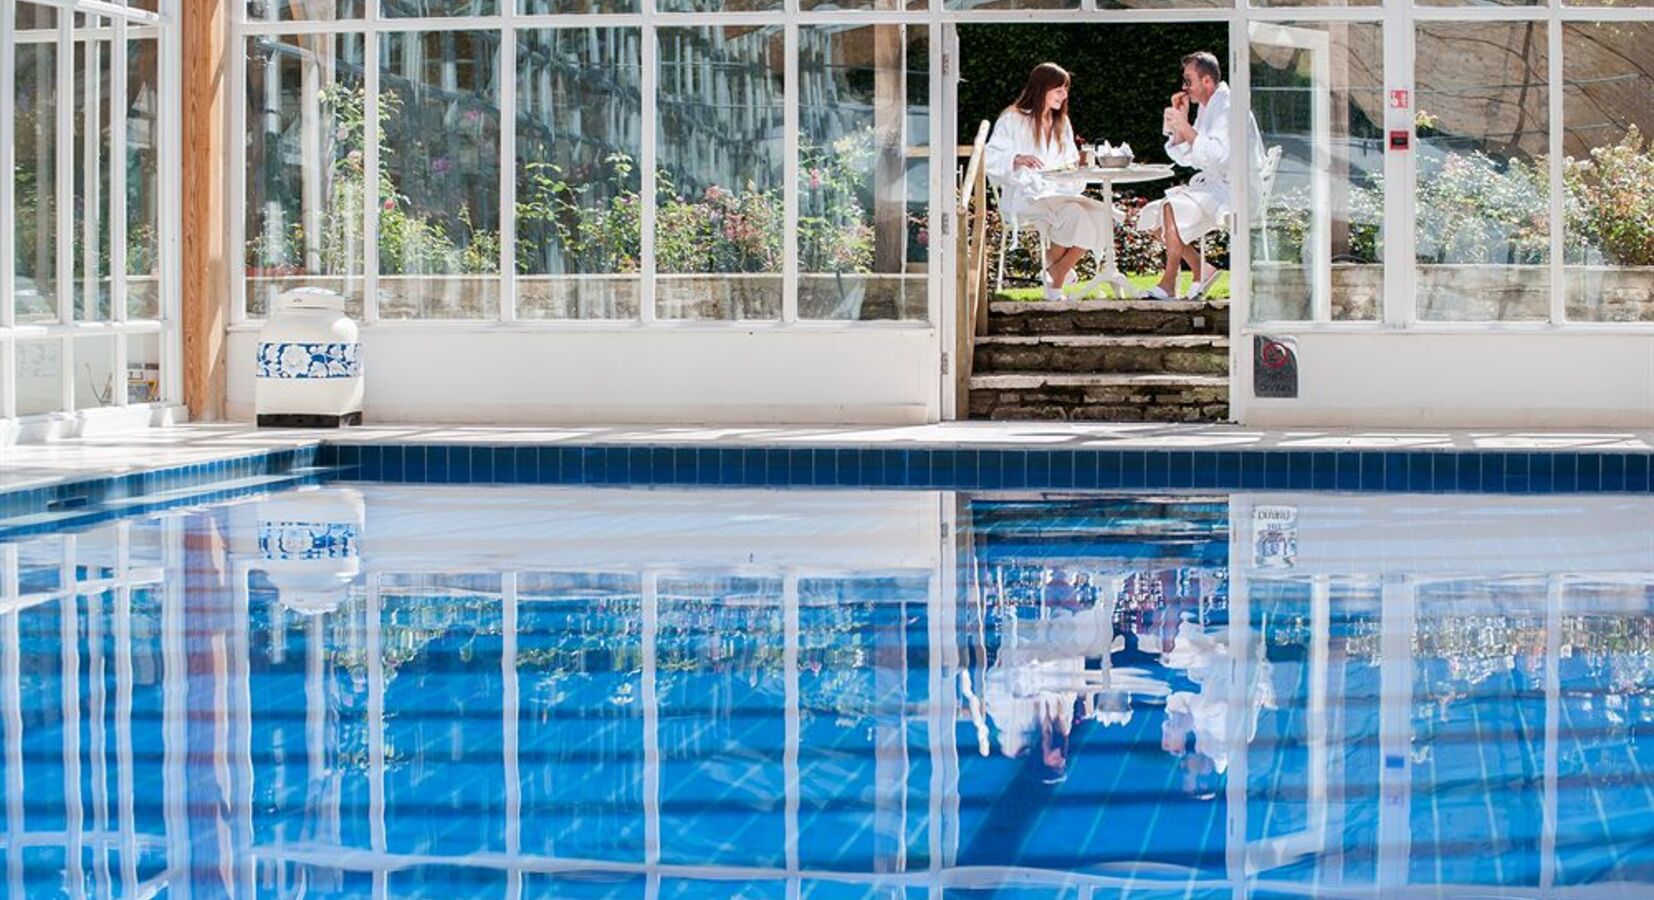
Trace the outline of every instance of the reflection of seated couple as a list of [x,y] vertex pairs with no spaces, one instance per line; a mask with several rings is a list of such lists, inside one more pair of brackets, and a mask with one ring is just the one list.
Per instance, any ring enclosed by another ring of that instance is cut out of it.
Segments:
[[[1032,755],[1047,782],[1066,779],[1073,726],[1086,718],[1110,727],[1132,721],[1135,701],[1165,706],[1160,747],[1181,761],[1186,791],[1201,797],[1212,794],[1229,761],[1228,712],[1234,675],[1225,629],[1211,631],[1194,621],[1182,621],[1170,649],[1155,659],[1158,641],[1138,642],[1138,635],[1113,633],[1114,601],[1107,597],[1092,607],[1075,612],[1059,609],[1039,621],[1019,621],[1014,614],[1006,621],[997,657],[975,685],[969,671],[960,671],[960,688],[976,730],[980,755],[990,754],[990,724],[1002,755],[1013,758]],[[1276,708],[1269,666],[1259,647],[1246,691],[1248,702],[1247,741],[1256,733],[1259,709]],[[1179,671],[1197,690],[1173,690],[1168,671],[1158,677],[1149,667]]]
[[[1044,172],[1078,165],[1080,155],[1069,118],[1070,73],[1052,62],[1035,67],[1017,100],[1000,115],[985,151],[986,172],[1000,191],[1001,214],[1007,221],[1038,229],[1048,243],[1041,275],[1046,300],[1059,299],[1083,253],[1103,247],[1112,210],[1099,201],[1083,196],[1083,182],[1045,178]],[[1175,296],[1181,268],[1187,263],[1195,277],[1191,298],[1205,294],[1221,271],[1211,266],[1202,273],[1198,240],[1221,226],[1231,207],[1228,172],[1230,91],[1215,55],[1201,50],[1182,58],[1182,90],[1173,95],[1162,117],[1166,153],[1176,163],[1199,170],[1187,185],[1174,187],[1142,210],[1137,227],[1161,237],[1167,251],[1161,280],[1143,296],[1165,300]],[[1262,160],[1261,143],[1255,126],[1251,129],[1254,160]],[[1191,104],[1199,107],[1191,123]]]

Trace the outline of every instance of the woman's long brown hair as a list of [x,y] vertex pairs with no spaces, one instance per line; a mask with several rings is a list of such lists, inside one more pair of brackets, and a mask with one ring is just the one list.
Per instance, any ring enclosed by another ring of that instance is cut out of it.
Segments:
[[1033,119],[1036,142],[1041,147],[1059,142],[1068,122],[1069,103],[1066,97],[1062,106],[1052,115],[1045,107],[1045,95],[1053,88],[1067,86],[1071,83],[1071,74],[1055,63],[1045,62],[1036,66],[1031,72],[1018,98],[1009,108],[1029,116]]

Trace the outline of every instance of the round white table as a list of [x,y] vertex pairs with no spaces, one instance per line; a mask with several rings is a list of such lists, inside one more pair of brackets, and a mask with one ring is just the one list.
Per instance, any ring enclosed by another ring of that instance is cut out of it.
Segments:
[[1174,173],[1171,164],[1135,164],[1123,167],[1084,167],[1042,173],[1043,177],[1053,181],[1071,184],[1077,183],[1102,185],[1102,201],[1112,213],[1107,218],[1103,247],[1093,249],[1100,259],[1096,275],[1082,286],[1081,296],[1087,296],[1101,284],[1108,284],[1114,287],[1116,297],[1123,299],[1133,294],[1128,280],[1117,268],[1113,214],[1114,205],[1113,188],[1114,184],[1131,184],[1169,178]]

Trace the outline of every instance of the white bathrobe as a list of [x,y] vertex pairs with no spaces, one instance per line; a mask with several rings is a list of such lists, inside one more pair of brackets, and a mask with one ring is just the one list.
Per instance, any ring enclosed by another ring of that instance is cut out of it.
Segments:
[[1032,118],[1015,110],[1008,110],[999,117],[985,150],[985,167],[989,179],[1000,191],[1001,216],[1021,228],[1033,227],[1043,232],[1050,243],[1059,246],[1101,249],[1106,235],[1108,209],[1101,202],[1082,196],[1084,185],[1080,183],[1065,183],[1046,178],[1033,169],[1015,167],[1015,157],[1029,154],[1039,158],[1044,169],[1052,169],[1076,164],[1081,157],[1070,125],[1065,123],[1062,133],[1052,142],[1041,144],[1036,140]]
[[[1165,143],[1166,154],[1178,165],[1199,169],[1188,184],[1170,188],[1164,197],[1145,206],[1138,220],[1141,229],[1157,233],[1161,230],[1165,205],[1171,207],[1179,235],[1185,244],[1192,244],[1204,235],[1222,226],[1224,219],[1231,211],[1229,173],[1230,147],[1230,89],[1226,82],[1220,82],[1210,100],[1198,108],[1193,125],[1196,135],[1191,143]],[[1257,170],[1263,157],[1261,138],[1254,123],[1250,130],[1252,170]],[[1252,196],[1258,195],[1255,184]]]

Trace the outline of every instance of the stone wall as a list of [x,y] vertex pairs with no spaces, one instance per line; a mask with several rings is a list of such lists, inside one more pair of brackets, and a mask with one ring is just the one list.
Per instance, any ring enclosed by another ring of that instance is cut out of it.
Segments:
[[[1418,269],[1419,318],[1424,321],[1457,322],[1512,321],[1546,321],[1549,316],[1549,269],[1535,266],[1490,266],[1422,265]],[[1654,322],[1654,267],[1601,267],[1569,266],[1564,268],[1568,320],[1583,322]],[[1253,319],[1261,321],[1302,321],[1311,318],[1307,270],[1294,264],[1256,263],[1252,272]],[[1382,316],[1383,266],[1341,263],[1332,266],[1332,314],[1334,321],[1375,321]]]

